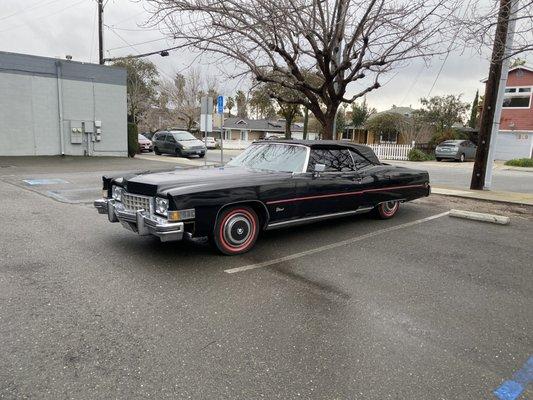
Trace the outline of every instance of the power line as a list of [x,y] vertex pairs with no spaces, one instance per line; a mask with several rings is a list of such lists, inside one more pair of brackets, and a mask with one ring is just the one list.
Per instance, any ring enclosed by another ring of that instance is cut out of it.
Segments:
[[[164,38],[160,38],[146,41],[132,44],[129,44],[125,46],[120,46],[108,49],[107,48],[108,53],[110,51],[117,50],[133,46],[141,45],[169,39],[166,37],[162,37]],[[117,34],[114,28],[110,28],[108,25],[105,26],[112,30],[115,34]]]
[[50,5],[57,2],[61,0],[53,0],[46,3],[40,3],[34,4],[34,6],[20,10],[8,15],[1,17],[0,16],[0,21],[7,19],[19,14],[24,13],[37,8]]
[[[66,7],[52,13],[38,17],[36,17],[33,21],[47,18],[52,17],[61,13],[82,3],[86,3],[86,0],[82,0],[80,1],[75,3],[70,5],[71,6]],[[21,24],[13,27],[7,28],[9,29],[0,30],[0,34],[1,33],[13,30],[13,29],[17,29],[21,27],[27,27],[29,23],[24,23],[26,24]]]

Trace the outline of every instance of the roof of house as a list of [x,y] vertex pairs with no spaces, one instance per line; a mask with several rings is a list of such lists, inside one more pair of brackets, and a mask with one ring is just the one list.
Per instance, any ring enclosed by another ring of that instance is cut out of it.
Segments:
[[376,116],[380,115],[393,113],[394,114],[398,114],[409,117],[413,114],[416,110],[410,107],[397,106],[393,106],[393,107],[387,110],[380,112],[377,113],[370,116],[369,119],[371,119]]
[[[285,120],[254,119],[239,117],[230,117],[224,119],[224,129],[239,129],[253,131],[276,132],[285,132]],[[303,127],[297,124],[291,124],[291,130],[296,132],[303,131]]]
[[[513,71],[522,69],[530,72],[533,72],[533,66],[527,65],[521,65],[513,67],[509,69],[509,73],[513,72]],[[481,80],[482,83],[486,83],[488,79],[487,77],[486,77]]]

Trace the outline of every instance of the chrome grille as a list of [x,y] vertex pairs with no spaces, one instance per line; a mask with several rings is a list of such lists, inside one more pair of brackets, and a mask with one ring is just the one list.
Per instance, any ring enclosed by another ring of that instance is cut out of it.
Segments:
[[152,201],[152,197],[138,195],[124,192],[122,196],[122,202],[126,210],[136,211],[142,209],[150,212],[150,208]]

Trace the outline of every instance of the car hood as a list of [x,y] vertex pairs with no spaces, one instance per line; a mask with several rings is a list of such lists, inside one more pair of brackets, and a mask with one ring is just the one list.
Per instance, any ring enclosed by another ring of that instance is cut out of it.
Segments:
[[162,195],[177,195],[221,189],[247,186],[270,181],[274,183],[286,179],[290,179],[293,174],[286,172],[274,172],[253,170],[237,167],[207,167],[203,168],[182,169],[158,172],[148,172],[128,175],[116,180],[120,184],[129,192],[134,193],[152,196],[157,194]]

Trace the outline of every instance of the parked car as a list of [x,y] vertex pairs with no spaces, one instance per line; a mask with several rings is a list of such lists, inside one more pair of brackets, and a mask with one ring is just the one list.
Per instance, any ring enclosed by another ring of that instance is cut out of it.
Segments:
[[469,140],[448,140],[441,143],[436,147],[435,152],[435,157],[438,162],[444,159],[451,159],[463,162],[469,159],[475,159],[476,151],[477,147],[474,143]]
[[150,152],[153,150],[153,146],[152,141],[146,138],[143,134],[139,134],[138,136],[139,150],[141,152],[146,151]]
[[215,138],[210,136],[207,136],[207,140],[206,141],[205,136],[202,140],[202,141],[205,145],[207,141],[207,146],[206,144],[207,149],[216,149],[218,146],[218,144]]
[[165,154],[172,154],[181,157],[189,157],[197,154],[200,158],[204,157],[207,150],[205,144],[190,133],[186,131],[160,131],[155,134],[153,138],[154,147],[154,151],[156,155]]
[[95,201],[94,205],[100,214],[107,214],[110,222],[120,222],[127,228],[141,235],[155,235],[162,241],[175,241],[190,237],[208,237],[221,253],[229,255],[244,253],[253,247],[260,231],[286,227],[333,218],[369,212],[382,219],[392,218],[397,212],[401,203],[430,195],[429,176],[427,172],[381,163],[368,146],[332,141],[263,141],[255,142],[239,155],[223,167],[173,170],[164,172],[149,172],[103,177],[103,190],[105,197]]
[[144,137],[150,140],[152,140],[153,136],[154,136],[155,132],[145,132],[141,133]]

